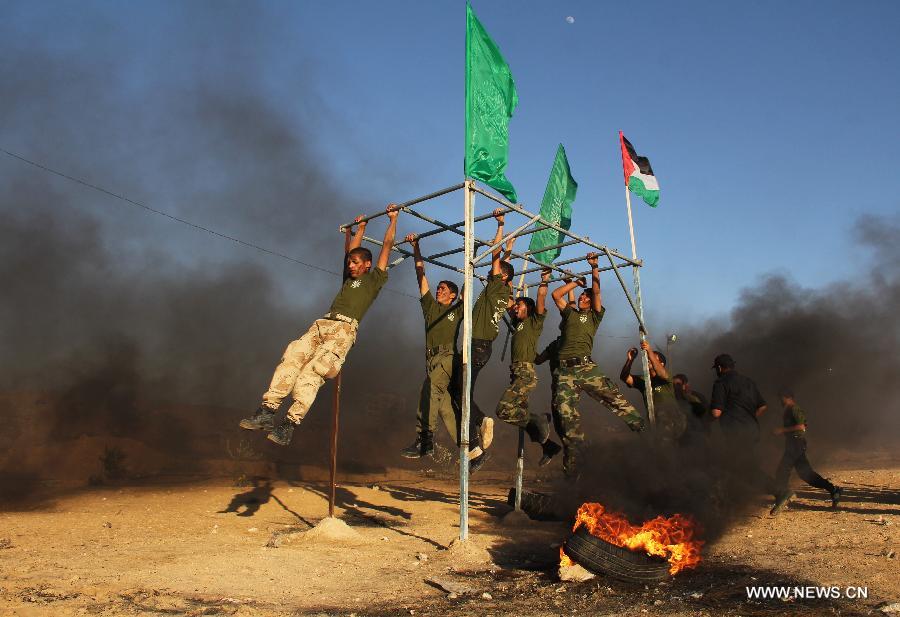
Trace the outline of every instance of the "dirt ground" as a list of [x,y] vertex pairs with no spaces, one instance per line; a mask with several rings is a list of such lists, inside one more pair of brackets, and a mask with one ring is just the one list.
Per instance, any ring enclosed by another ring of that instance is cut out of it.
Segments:
[[[453,477],[397,470],[370,476],[350,476],[337,488],[337,515],[351,527],[336,536],[309,532],[327,513],[327,490],[320,471],[313,481],[259,481],[239,489],[227,478],[168,477],[136,485],[46,489],[39,497],[0,512],[0,614],[20,616],[97,615],[553,615],[567,614],[670,615],[867,614],[900,597],[900,482],[900,462],[883,459],[876,470],[857,464],[824,470],[847,489],[841,510],[830,511],[822,493],[800,488],[793,506],[775,519],[768,516],[766,502],[705,551],[702,566],[654,587],[633,586],[599,577],[583,583],[561,583],[556,570],[559,543],[567,536],[567,523],[504,520],[510,476],[495,474],[477,476],[472,489],[471,538],[465,545],[451,544],[458,535],[457,485]],[[745,586],[765,584],[868,587],[868,599],[747,600]]]

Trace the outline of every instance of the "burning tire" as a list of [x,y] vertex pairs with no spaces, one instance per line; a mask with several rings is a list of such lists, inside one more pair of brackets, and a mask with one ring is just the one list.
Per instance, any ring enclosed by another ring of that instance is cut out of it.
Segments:
[[564,552],[574,561],[597,574],[607,575],[626,582],[639,583],[647,583],[663,581],[669,577],[669,563],[664,559],[611,544],[591,534],[583,525],[565,542]]

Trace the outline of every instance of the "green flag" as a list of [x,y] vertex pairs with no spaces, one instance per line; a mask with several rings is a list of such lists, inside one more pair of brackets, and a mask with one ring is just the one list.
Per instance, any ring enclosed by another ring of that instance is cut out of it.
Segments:
[[514,82],[510,71],[499,50],[467,4],[466,57],[466,110],[465,175],[483,182],[497,190],[513,203],[518,201],[515,189],[504,174],[508,159],[508,124],[518,100]]
[[[541,205],[540,212],[542,219],[569,230],[571,223],[572,209],[571,205],[575,199],[578,185],[572,177],[563,145],[560,144],[552,167]],[[529,249],[535,259],[547,264],[551,263],[560,255],[561,247],[541,252],[542,248],[559,244],[564,241],[565,235],[553,229],[543,229],[532,234]],[[540,221],[534,226],[541,227]]]

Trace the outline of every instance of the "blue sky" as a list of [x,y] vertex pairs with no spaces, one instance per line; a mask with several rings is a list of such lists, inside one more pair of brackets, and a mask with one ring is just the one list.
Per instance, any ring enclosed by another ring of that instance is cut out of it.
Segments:
[[[472,6],[509,61],[521,101],[511,124],[509,176],[525,205],[536,211],[558,142],[564,143],[580,191],[574,206],[573,230],[626,252],[628,244],[617,130],[623,130],[639,153],[649,157],[662,187],[661,204],[655,211],[634,201],[639,256],[647,263],[642,275],[649,318],[658,328],[727,312],[742,290],[770,271],[789,273],[801,286],[814,287],[854,276],[867,261],[851,255],[850,229],[859,213],[896,214],[900,209],[892,180],[900,164],[900,36],[900,2],[645,2],[640,4],[585,2],[482,2]],[[4,3],[5,25],[0,25],[7,59],[40,51],[83,60],[92,66],[125,65],[102,87],[128,109],[130,123],[152,126],[156,93],[189,99],[204,79],[212,83],[244,65],[254,74],[262,97],[307,136],[337,185],[373,210],[390,200],[403,200],[461,181],[463,149],[465,3],[461,2],[349,2],[183,3],[168,2]],[[215,169],[179,176],[178,169],[142,155],[145,144],[128,144],[135,177],[90,177],[159,207],[190,215],[188,202],[217,191]],[[86,140],[73,121],[63,136],[20,125],[3,145],[73,173],[91,174],[91,165],[52,154],[68,140]],[[183,243],[210,259],[236,248],[168,229],[165,222],[131,224],[136,244]],[[107,159],[123,150],[122,135],[94,131],[89,138]],[[164,150],[180,136],[155,131],[152,146]],[[328,262],[297,243],[289,253],[319,264]],[[611,275],[607,278],[611,306],[625,310]],[[442,204],[440,218],[460,219],[458,204]],[[221,222],[204,210],[200,222],[215,227]],[[268,245],[265,228],[251,239]],[[614,323],[613,331],[627,329],[627,322]]]

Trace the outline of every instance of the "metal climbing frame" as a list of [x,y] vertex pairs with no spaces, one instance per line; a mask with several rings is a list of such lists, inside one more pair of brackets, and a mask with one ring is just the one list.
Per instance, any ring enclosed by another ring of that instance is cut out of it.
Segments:
[[[511,238],[520,238],[544,229],[554,229],[566,239],[557,245],[540,249],[539,253],[549,249],[582,245],[604,257],[609,265],[599,267],[600,271],[613,271],[632,309],[642,334],[646,333],[640,303],[639,279],[635,277],[635,301],[630,294],[620,271],[621,267],[632,267],[635,274],[642,263],[640,259],[623,255],[617,251],[573,233],[550,221],[477,186],[475,181],[467,179],[463,182],[398,205],[402,211],[430,225],[431,229],[417,235],[421,239],[446,233],[462,236],[463,246],[422,257],[425,262],[464,275],[463,291],[462,356],[463,380],[460,431],[460,541],[468,538],[469,422],[471,402],[472,304],[476,291],[473,287],[474,279],[487,280],[486,276],[478,273],[476,269],[490,265],[489,257],[494,249],[501,247]],[[475,224],[493,217],[492,211],[475,217],[475,198],[476,194],[495,202],[504,209],[505,214],[521,215],[525,220],[497,244],[475,237]],[[524,262],[517,289],[524,293],[541,283],[539,274],[542,269],[550,268],[557,274],[549,282],[557,282],[566,278],[590,275],[591,270],[572,270],[564,267],[586,259],[584,255],[550,264],[545,264],[535,259],[530,250],[511,252],[510,257]],[[461,190],[464,194],[464,218],[460,222],[449,224],[428,215],[413,207],[431,200]],[[520,505],[523,465],[524,435],[520,429],[516,482],[516,509]],[[414,254],[404,246],[405,241],[395,243],[392,251],[399,256],[389,263],[389,268],[395,267]],[[380,240],[364,235],[363,241],[378,246],[384,245]],[[450,264],[446,258],[462,255],[461,265]],[[384,216],[386,212],[379,212],[362,218],[360,222]],[[340,226],[342,234],[357,222],[351,222]],[[647,397],[651,413],[652,420],[652,397]]]

